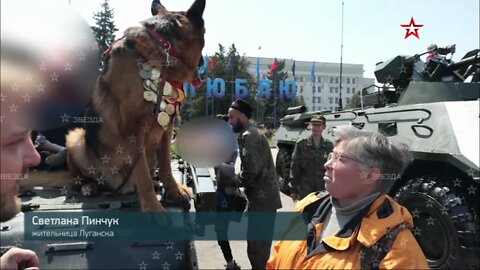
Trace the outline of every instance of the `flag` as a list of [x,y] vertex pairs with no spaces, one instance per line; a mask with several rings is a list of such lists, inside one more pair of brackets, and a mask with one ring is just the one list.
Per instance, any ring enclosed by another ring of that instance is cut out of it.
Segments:
[[292,65],[292,69],[290,70],[292,70],[292,74],[295,81],[295,60],[294,60]]
[[257,58],[256,65],[256,75],[258,79],[260,76],[260,65],[259,61],[260,62],[259,58]]
[[215,64],[215,59],[214,57],[210,57],[209,66],[209,71],[212,72],[214,68]]
[[205,73],[206,70],[209,65],[209,58],[207,54],[206,54],[203,59],[203,64],[199,69],[199,74],[201,74]]
[[311,79],[314,84],[315,80],[315,62],[312,63],[311,74]]
[[278,66],[277,65],[277,59],[275,58],[273,63],[272,64],[270,68],[269,75],[272,76],[273,76],[274,73]]

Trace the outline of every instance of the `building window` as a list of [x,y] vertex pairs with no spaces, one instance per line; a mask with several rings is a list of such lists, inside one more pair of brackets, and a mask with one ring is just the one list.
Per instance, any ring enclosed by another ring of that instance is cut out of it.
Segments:
[[355,84],[355,78],[352,78],[352,83]]
[[353,87],[352,90],[352,94],[355,94],[355,87]]
[[350,93],[350,88],[348,86],[347,89],[346,93]]
[[337,105],[338,101],[338,97],[335,97],[335,102]]
[[335,83],[339,83],[339,78],[337,76],[335,79]]
[[321,77],[319,76],[317,76],[317,82],[320,83],[321,83]]
[[321,97],[316,98],[319,100],[317,100],[319,104],[320,102],[321,104]]
[[319,86],[317,88],[317,92],[320,93],[321,92],[321,88],[323,87]]
[[304,77],[302,76],[300,76],[299,79],[300,82],[303,82],[304,81]]
[[334,78],[332,77],[330,77],[330,83],[333,83],[334,82]]
[[333,107],[330,107],[330,111],[333,111]]
[[333,102],[333,97],[329,97],[329,103],[332,104]]
[[315,93],[315,86],[313,86],[312,89],[312,93]]
[[299,86],[299,89],[301,95],[303,92],[303,86]]
[[347,105],[348,104],[350,103],[350,98],[346,98]]
[[312,97],[312,103],[315,104],[316,102],[316,98],[314,97]]
[[347,84],[350,84],[350,78],[347,78]]
[[338,87],[335,87],[335,93],[338,93],[339,92]]
[[334,93],[333,92],[334,87],[330,87],[330,93]]

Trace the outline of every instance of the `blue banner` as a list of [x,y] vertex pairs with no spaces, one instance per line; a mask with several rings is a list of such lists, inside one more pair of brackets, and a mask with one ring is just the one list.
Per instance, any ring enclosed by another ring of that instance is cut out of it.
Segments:
[[307,235],[307,226],[301,213],[295,212],[168,212],[164,213],[87,211],[81,212],[45,212],[25,212],[25,240],[37,240],[41,241],[60,240],[70,240],[75,241],[88,239],[117,240],[130,240],[134,241],[149,240],[175,241],[190,240],[295,240],[305,240]]

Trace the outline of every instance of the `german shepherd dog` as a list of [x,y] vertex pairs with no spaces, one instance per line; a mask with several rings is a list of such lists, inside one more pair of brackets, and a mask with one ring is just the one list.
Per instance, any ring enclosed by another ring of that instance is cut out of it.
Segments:
[[203,13],[205,6],[205,0],[196,0],[186,12],[169,12],[159,1],[154,0],[151,9],[153,17],[142,22],[142,27],[132,27],[125,30],[123,38],[114,42],[105,55],[104,69],[98,78],[86,116],[96,116],[102,119],[101,125],[93,124],[72,130],[68,133],[66,146],[68,150],[67,162],[70,173],[86,194],[96,186],[101,189],[104,184],[110,189],[123,194],[137,190],[142,211],[166,211],[158,200],[155,191],[154,172],[158,167],[158,177],[162,181],[167,195],[172,199],[190,201],[189,193],[187,187],[177,184],[172,175],[170,161],[170,150],[175,116],[179,117],[181,104],[185,97],[182,87],[184,81],[195,82],[198,78],[198,68],[202,60],[201,53],[204,46],[204,26]]

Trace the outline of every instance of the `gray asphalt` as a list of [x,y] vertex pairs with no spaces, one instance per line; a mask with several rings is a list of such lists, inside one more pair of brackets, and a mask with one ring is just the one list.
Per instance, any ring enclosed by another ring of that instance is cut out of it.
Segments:
[[[194,245],[196,250],[199,269],[225,269],[225,265],[226,263],[223,257],[221,250],[216,241],[195,241]],[[230,243],[234,259],[237,263],[243,269],[250,269],[251,267],[247,255],[247,241],[230,241]],[[282,207],[279,211],[293,211],[295,205],[291,199],[291,198],[281,193]],[[238,159],[236,165],[237,173],[240,169],[240,160]],[[272,154],[275,160],[277,149],[272,149]],[[276,243],[272,242],[272,247]]]

